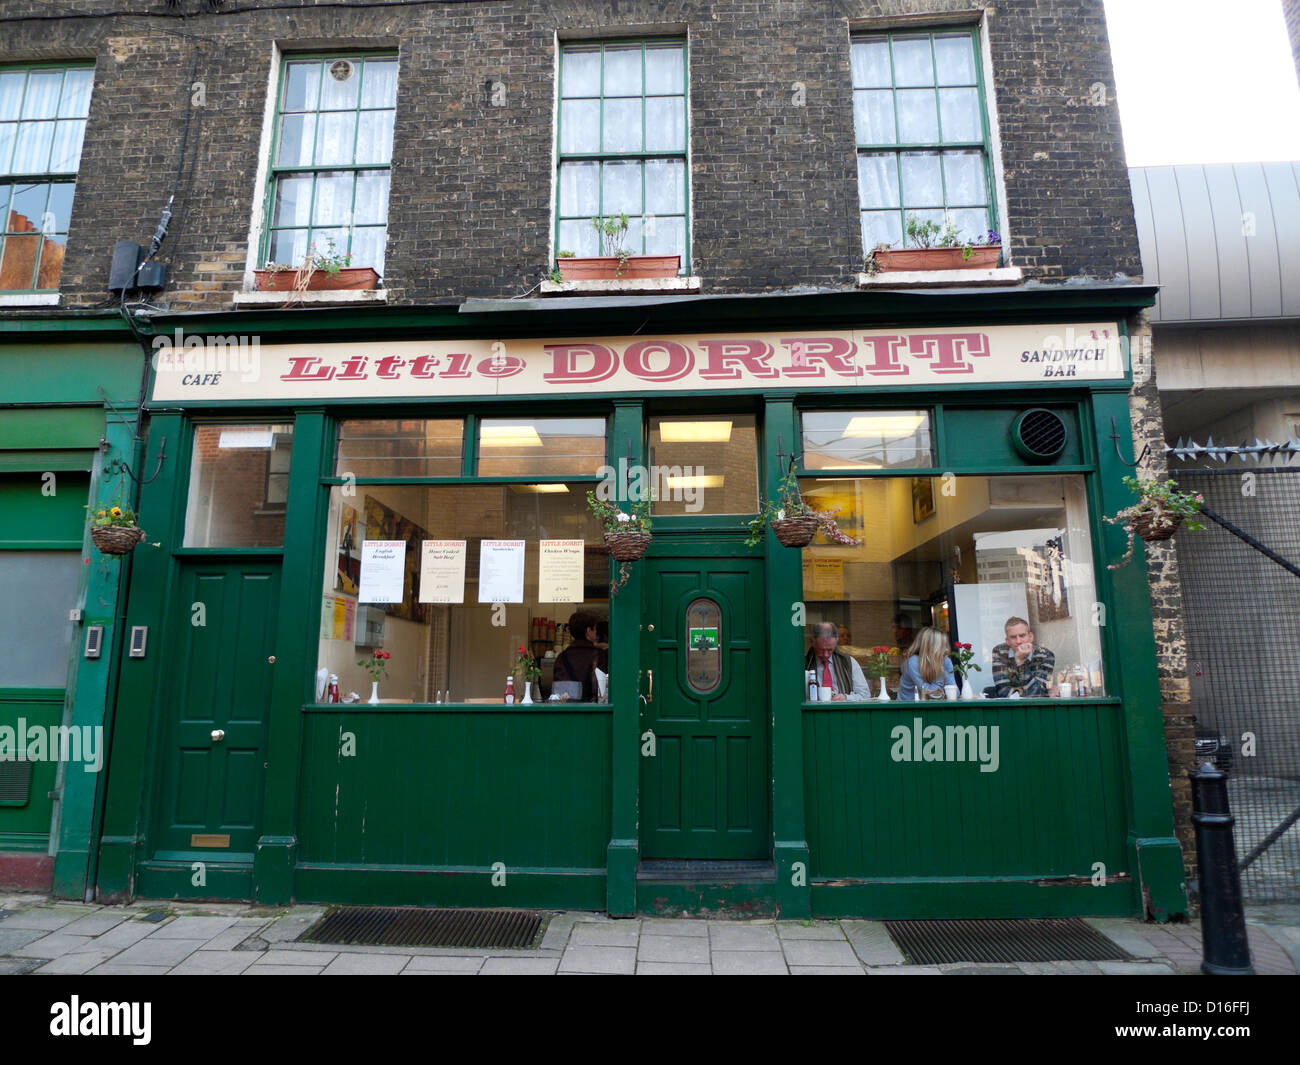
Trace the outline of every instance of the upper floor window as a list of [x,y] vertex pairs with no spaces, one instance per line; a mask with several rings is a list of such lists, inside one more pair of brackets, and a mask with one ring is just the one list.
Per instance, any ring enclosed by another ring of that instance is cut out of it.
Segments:
[[556,230],[556,249],[587,257],[601,254],[592,218],[627,215],[630,222],[625,246],[633,254],[680,255],[683,272],[689,268],[686,72],[685,42],[656,40],[636,43],[585,43],[565,46],[561,52]]
[[904,245],[908,218],[955,225],[965,240],[985,244],[988,230],[995,227],[989,135],[974,28],[926,33],[911,32],[853,39],[851,59],[863,243],[868,254],[878,243]]
[[317,254],[350,255],[352,267],[371,267],[383,275],[397,78],[397,59],[389,54],[286,59],[282,72],[270,171],[270,223],[263,242],[262,260],[297,266],[314,244]]
[[57,291],[63,258],[94,73],[91,67],[0,67],[0,248],[0,291]]

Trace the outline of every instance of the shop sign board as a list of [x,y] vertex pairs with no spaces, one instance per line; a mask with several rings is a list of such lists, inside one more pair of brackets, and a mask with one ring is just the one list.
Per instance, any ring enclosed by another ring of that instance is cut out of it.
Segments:
[[603,393],[763,390],[782,388],[850,390],[902,385],[925,387],[948,384],[1081,383],[1124,379],[1129,367],[1127,338],[1120,337],[1114,322],[883,330],[807,331],[600,338],[420,341],[171,346],[155,354],[154,402],[176,402],[524,396]]

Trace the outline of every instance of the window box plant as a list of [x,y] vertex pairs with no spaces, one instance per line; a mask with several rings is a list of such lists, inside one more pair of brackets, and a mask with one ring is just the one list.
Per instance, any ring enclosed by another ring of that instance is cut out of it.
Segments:
[[1192,531],[1199,531],[1205,527],[1198,517],[1203,499],[1202,494],[1180,491],[1173,479],[1161,482],[1154,479],[1145,480],[1126,475],[1122,482],[1138,496],[1138,502],[1104,519],[1109,524],[1123,524],[1128,537],[1126,553],[1119,562],[1109,565],[1108,569],[1119,569],[1132,559],[1135,534],[1146,543],[1169,540],[1182,525]]
[[327,252],[318,252],[314,243],[310,246],[301,263],[296,267],[269,261],[264,268],[255,271],[257,289],[263,291],[288,292],[300,293],[306,291],[373,290],[378,287],[379,275],[372,267],[350,267],[351,254],[338,252],[332,239],[326,238]]
[[995,231],[989,230],[984,244],[974,244],[963,241],[955,225],[951,221],[942,226],[933,221],[910,215],[907,220],[905,245],[899,249],[885,243],[877,245],[867,259],[867,273],[933,270],[986,269],[997,267],[1001,251],[1001,238]]
[[593,257],[581,257],[567,251],[557,252],[556,267],[562,281],[667,278],[677,277],[680,267],[680,255],[633,255],[624,245],[630,221],[625,213],[617,216],[592,218],[592,224],[598,235],[601,255]]

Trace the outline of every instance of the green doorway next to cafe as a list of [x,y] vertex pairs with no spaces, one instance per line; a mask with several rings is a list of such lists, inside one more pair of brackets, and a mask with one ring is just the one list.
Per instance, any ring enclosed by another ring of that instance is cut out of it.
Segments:
[[712,557],[651,557],[644,562],[641,643],[642,684],[641,733],[653,733],[653,754],[641,758],[640,850],[642,859],[752,860],[770,858],[769,775],[763,573],[761,559],[725,557],[735,546],[720,545]]

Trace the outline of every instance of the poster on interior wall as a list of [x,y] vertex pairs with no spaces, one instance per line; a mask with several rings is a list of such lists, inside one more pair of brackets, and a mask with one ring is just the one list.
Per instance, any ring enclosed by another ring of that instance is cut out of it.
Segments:
[[430,606],[419,601],[417,596],[422,542],[429,538],[428,533],[412,521],[372,497],[366,496],[364,506],[365,538],[377,540],[401,541],[405,544],[403,593],[399,598],[389,601],[386,613],[399,619],[428,623]]
[[358,602],[362,603],[393,604],[402,602],[404,590],[406,543],[400,540],[369,540],[363,541]]
[[355,508],[345,503],[340,505],[337,551],[338,558],[334,588],[348,595],[357,595],[360,568],[360,543],[365,539],[364,528],[359,525],[359,515]]
[[341,597],[335,597],[334,604],[331,631],[331,638],[340,640],[345,638],[346,600]]
[[327,593],[323,598],[320,626],[320,639],[333,639],[333,624],[335,597]]
[[814,557],[812,560],[810,593],[806,592],[807,597],[815,601],[840,600],[844,599],[844,565],[842,559],[834,558]]
[[480,540],[479,591],[478,602],[483,603],[523,603],[525,548],[526,540]]
[[932,477],[912,477],[913,516],[914,524],[918,524],[935,513],[935,506]]
[[419,601],[423,603],[462,604],[464,600],[467,542],[463,540],[424,540],[421,545]]
[[585,564],[585,542],[581,539],[544,539],[539,542],[539,603],[583,603]]
[[1037,565],[1029,567],[1031,584],[1034,591],[1034,620],[1044,622],[1068,619],[1070,615],[1062,537],[1049,538],[1044,545],[1035,548]]
[[349,641],[354,641],[356,613],[356,600],[347,598],[344,602],[344,618],[343,639]]

